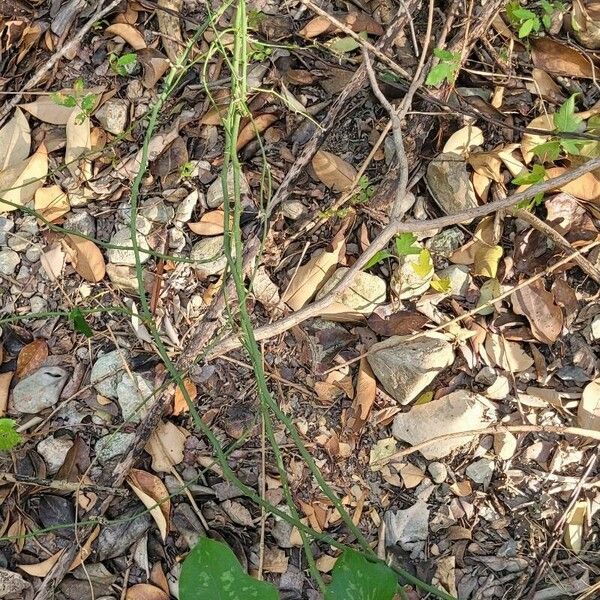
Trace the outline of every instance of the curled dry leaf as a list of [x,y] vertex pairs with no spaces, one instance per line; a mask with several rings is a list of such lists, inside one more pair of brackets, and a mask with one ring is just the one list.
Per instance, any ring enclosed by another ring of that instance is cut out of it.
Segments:
[[571,46],[561,43],[549,37],[537,37],[531,40],[532,50],[532,59],[535,67],[542,69],[555,75],[561,75],[571,77],[578,77],[592,79],[597,75],[598,69],[594,67],[593,59],[584,55]]
[[600,431],[600,377],[587,384],[583,391],[581,399],[578,407],[577,418],[578,426],[582,428],[596,431]]
[[70,210],[70,204],[67,196],[58,185],[54,185],[47,187],[42,187],[36,190],[34,198],[34,208],[43,218],[37,218],[40,225],[46,221],[52,223],[56,221]]
[[190,230],[195,233],[202,236],[214,236],[223,234],[224,230],[224,210],[218,209],[204,213],[198,222],[192,223],[188,223]]
[[142,84],[148,89],[153,89],[169,67],[169,62],[165,56],[160,52],[153,48],[145,48],[137,52],[139,62],[143,70]]
[[12,381],[13,373],[9,371],[10,372],[0,373],[0,418],[6,414],[11,381]]
[[564,321],[562,310],[555,302],[554,295],[546,290],[541,280],[536,280],[530,284],[510,294],[514,312],[524,316],[529,320],[533,335],[539,340],[547,344],[552,344],[557,340],[561,333]]
[[[172,415],[177,416],[185,412],[188,412],[189,408],[185,398],[179,386],[176,386],[175,390]],[[184,388],[192,401],[196,398],[197,392],[197,388],[194,382],[190,378],[186,378],[183,380]]]
[[344,230],[343,229],[332,239],[332,250],[323,249],[316,251],[305,265],[299,267],[282,297],[283,301],[294,310],[298,310],[308,302],[320,289],[333,274],[339,261],[345,250]]
[[0,212],[11,212],[26,204],[32,200],[37,189],[42,187],[48,172],[48,155],[45,147],[42,143],[37,151],[29,158],[15,165],[0,173]]
[[135,50],[139,50],[145,48],[147,46],[143,37],[139,31],[136,28],[129,24],[123,23],[116,23],[106,28],[105,31],[108,35],[121,37],[126,42]]
[[467,158],[467,162],[472,166],[475,172],[487,178],[500,183],[502,180],[501,169],[502,165],[502,161],[496,152],[476,152],[478,153],[473,153]]
[[357,173],[355,168],[344,160],[337,156],[329,152],[323,151],[318,151],[312,159],[312,166],[319,180],[334,191],[343,192],[351,189]]
[[142,583],[131,586],[127,591],[125,596],[125,600],[169,600],[169,595],[160,588],[150,584]]
[[187,435],[172,422],[168,421],[159,424],[149,439],[145,449],[152,458],[152,469],[157,472],[162,472],[166,473],[171,472],[173,466],[181,463],[184,458],[184,448]]
[[100,281],[104,278],[106,271],[106,265],[102,253],[96,244],[90,240],[71,234],[67,234],[66,239],[69,246],[74,252],[73,265],[78,274],[86,280],[95,283]]
[[181,12],[182,4],[182,0],[158,0],[158,6],[169,9],[176,14],[170,14],[165,11],[159,9],[156,13],[160,32],[162,33],[161,40],[165,51],[168,57],[174,65],[177,61],[179,55],[185,47],[183,41],[181,32],[180,19],[177,15]]
[[484,145],[484,139],[482,130],[478,127],[471,125],[467,125],[453,133],[447,141],[442,151],[444,153],[452,153],[460,155],[466,158],[468,157],[473,148]]
[[240,132],[237,140],[236,149],[239,151],[255,138],[262,133],[280,118],[276,115],[271,113],[266,113],[257,116],[245,125]]
[[15,376],[19,379],[23,379],[29,374],[41,367],[48,356],[49,352],[48,346],[45,340],[41,339],[37,339],[23,347],[17,358],[17,366]]
[[138,469],[132,469],[128,478],[128,482],[134,492],[149,511],[157,525],[163,541],[165,541],[170,528],[170,512],[171,504],[168,491],[162,481],[156,476]]
[[20,108],[16,108],[14,116],[5,126],[0,129],[0,148],[3,152],[0,156],[0,172],[23,161],[29,156],[31,143],[31,139],[29,123]]

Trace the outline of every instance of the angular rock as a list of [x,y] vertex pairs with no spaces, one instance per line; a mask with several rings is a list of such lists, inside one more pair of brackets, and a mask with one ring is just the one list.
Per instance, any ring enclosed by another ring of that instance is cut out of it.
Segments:
[[466,162],[456,154],[450,153],[442,153],[429,163],[426,174],[426,180],[427,186],[436,203],[448,214],[454,213],[478,206],[476,195],[467,170]]
[[124,366],[127,360],[127,356],[123,351],[115,350],[99,356],[91,369],[90,381],[100,395],[112,399],[117,399],[117,385],[123,376]]
[[[420,405],[412,407],[409,412],[397,414],[394,419],[392,432],[395,438],[411,445],[416,445],[447,434],[473,430],[482,429],[490,425],[495,419],[495,407],[484,397],[466,390],[458,390],[442,398]],[[446,439],[424,447],[420,452],[428,460],[436,460],[446,456],[456,449],[473,440],[472,436],[468,436]]]
[[385,541],[386,549],[399,544],[402,549],[409,552],[413,550],[425,541],[428,535],[428,528],[430,511],[424,501],[419,500],[406,510],[388,511],[384,514],[385,530]]
[[194,269],[198,277],[202,279],[213,275],[217,275],[223,272],[227,264],[227,259],[224,253],[224,236],[213,236],[202,239],[193,246],[190,255],[190,259],[194,261]]
[[[127,228],[123,228],[116,231],[110,240],[110,244],[121,247],[122,248],[109,248],[107,251],[109,261],[114,264],[133,266],[136,264],[134,251],[127,248],[132,248],[132,239],[130,230]],[[148,242],[141,234],[137,233],[136,237],[138,246],[140,250],[139,259],[141,264],[145,262],[149,259],[149,254],[141,250],[149,250]]]
[[96,236],[96,222],[93,216],[87,210],[82,211],[70,212],[66,217],[64,225],[65,229],[71,230],[93,238]]
[[11,412],[18,412],[23,413],[36,414],[54,405],[58,402],[60,394],[68,379],[68,373],[63,369],[59,367],[42,367],[18,383],[14,388],[10,405]]
[[103,464],[118,456],[122,455],[128,451],[135,438],[135,433],[115,432],[98,439],[95,445],[96,458],[100,464]]
[[37,451],[46,463],[48,475],[52,475],[58,472],[58,471],[63,464],[67,453],[73,445],[73,441],[64,437],[59,438],[49,437],[41,441],[37,446]]
[[24,579],[20,574],[10,571],[6,569],[0,568],[0,598],[25,598],[26,596],[25,591],[31,589],[31,584]]
[[[223,188],[220,175],[210,186],[206,194],[206,203],[209,208],[218,208],[223,204],[224,200]],[[229,199],[233,199],[233,169],[231,166],[227,175],[227,186]],[[241,195],[247,194],[250,189],[248,184],[243,174],[240,172],[240,189]]]
[[129,109],[129,104],[126,100],[113,98],[106,101],[95,113],[95,117],[106,131],[115,135],[118,135],[124,132],[127,125]]
[[447,278],[450,283],[450,294],[456,296],[465,296],[469,288],[471,282],[471,278],[468,267],[463,265],[453,265],[441,270],[437,274],[442,279]]
[[368,361],[374,373],[386,392],[396,399],[400,404],[408,404],[420,394],[435,378],[442,370],[452,365],[454,358],[454,352],[451,344],[441,338],[430,335],[411,341],[405,341],[404,336],[394,336],[372,346],[368,355]]
[[[360,320],[364,317],[370,316],[377,307],[386,301],[386,284],[384,280],[374,275],[361,271],[356,275],[349,288],[344,291],[333,303],[320,314],[321,318],[337,321],[346,321],[350,322]],[[340,267],[333,274],[316,296],[317,301],[326,295],[335,287],[348,271],[348,267]]]
[[489,484],[493,475],[494,469],[494,461],[486,458],[482,458],[470,464],[466,469],[466,475],[474,482],[483,485],[485,489]]
[[426,246],[433,254],[437,254],[447,258],[449,257],[465,243],[465,234],[457,227],[452,227],[445,229],[431,238],[426,242]]
[[150,383],[143,377],[137,373],[133,373],[133,378],[126,372],[117,386],[117,400],[121,408],[123,419],[130,422],[139,422],[143,416],[147,413],[149,407],[153,401],[153,389]]

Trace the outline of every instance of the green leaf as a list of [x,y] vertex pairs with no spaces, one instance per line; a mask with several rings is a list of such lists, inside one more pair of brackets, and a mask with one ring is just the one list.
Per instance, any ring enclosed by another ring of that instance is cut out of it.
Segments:
[[23,441],[20,433],[15,430],[16,424],[14,420],[6,418],[0,418],[0,451],[10,451]]
[[412,268],[418,276],[424,279],[429,275],[433,268],[433,264],[432,260],[431,255],[428,249],[422,249],[419,253],[419,258],[416,263],[412,264]]
[[428,86],[438,87],[445,81],[450,82],[453,78],[454,74],[454,70],[449,64],[445,63],[439,63],[433,67],[428,74],[425,83]]
[[84,315],[81,310],[77,307],[76,307],[69,312],[69,317],[73,323],[74,330],[84,335],[89,338],[93,337],[93,332],[91,328],[87,322]]
[[518,37],[522,39],[528,36],[534,29],[536,24],[536,20],[532,19],[528,19],[523,22],[519,29],[518,33]]
[[575,115],[575,98],[578,94],[572,94],[561,106],[557,112],[553,116],[553,121],[557,131],[570,133],[578,130],[582,119]]
[[368,261],[364,268],[364,270],[371,268],[386,259],[394,256],[386,250],[380,250]]
[[413,254],[420,254],[422,248],[418,247],[413,247],[418,238],[411,233],[403,233],[395,237],[395,244],[396,252],[398,256],[405,256]]
[[582,146],[586,143],[581,140],[578,140],[566,138],[562,138],[559,140],[562,148],[567,154],[576,155],[580,155]]
[[558,139],[554,139],[547,142],[540,144],[536,146],[532,149],[533,154],[537,156],[544,162],[553,162],[559,158],[561,149],[560,143]]
[[75,97],[70,95],[66,95],[61,92],[54,92],[50,94],[50,99],[56,104],[61,106],[70,107],[75,107],[77,102]]
[[246,574],[234,554],[227,545],[203,536],[189,554],[183,563],[179,583],[179,600],[278,600],[278,591],[273,585],[253,578]]
[[439,292],[444,293],[450,293],[451,289],[451,282],[449,277],[433,279],[430,284],[433,289]]
[[445,62],[456,60],[455,54],[447,50],[440,48],[434,48],[433,52],[434,56]]
[[545,168],[541,165],[535,164],[530,172],[524,173],[521,174],[512,179],[512,183],[516,185],[530,185],[538,183],[543,180],[546,174]]
[[332,575],[332,581],[325,594],[325,600],[393,600],[397,586],[397,578],[391,569],[381,562],[370,562],[359,553],[347,549],[336,562]]

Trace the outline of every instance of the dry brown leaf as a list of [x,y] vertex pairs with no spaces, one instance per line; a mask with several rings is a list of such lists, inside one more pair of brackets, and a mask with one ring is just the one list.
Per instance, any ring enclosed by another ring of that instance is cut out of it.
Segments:
[[326,32],[330,29],[331,25],[331,21],[323,16],[316,16],[307,23],[298,33],[300,35],[306,38],[311,39],[316,37]]
[[48,170],[48,155],[45,147],[42,143],[37,150],[31,157],[8,169],[0,174],[0,212],[11,212],[26,204],[32,200],[37,189],[43,186]]
[[276,115],[271,113],[266,113],[257,116],[245,125],[240,132],[237,140],[236,149],[239,151],[255,138],[267,129],[280,118]]
[[598,69],[593,68],[593,59],[586,56],[571,46],[559,42],[547,36],[534,38],[530,41],[532,48],[532,59],[535,66],[555,75],[561,75],[571,77],[580,77],[590,79],[598,76]]
[[49,187],[42,187],[36,190],[34,198],[34,208],[44,219],[38,218],[38,222],[42,224],[46,221],[53,223],[65,214],[70,210],[70,204],[68,198],[58,185],[53,185]]
[[555,302],[554,295],[546,290],[542,280],[536,280],[530,284],[512,293],[511,300],[514,312],[524,316],[528,319],[534,336],[539,340],[547,344],[554,343],[560,335],[563,327],[564,319],[562,310]]
[[150,437],[145,447],[145,451],[152,457],[152,469],[157,472],[169,473],[175,465],[180,464],[184,458],[184,448],[187,435],[171,421],[161,422]]
[[596,49],[600,48],[600,7],[596,1],[596,4],[587,2],[588,6],[581,0],[573,0],[571,16],[570,29],[575,38],[585,47],[591,49]]
[[2,153],[0,155],[0,172],[25,160],[29,156],[31,143],[31,139],[29,123],[20,108],[16,108],[14,116],[5,126],[0,129],[0,148]]
[[17,567],[29,575],[35,577],[41,578],[46,576],[57,562],[64,552],[66,550],[62,549],[57,552],[40,563],[34,564],[18,564]]
[[84,562],[91,555],[92,551],[92,545],[98,536],[100,532],[100,526],[96,526],[92,531],[79,551],[77,555],[69,567],[69,571],[73,571]]
[[142,583],[131,586],[128,588],[125,596],[125,600],[169,600],[170,596],[160,588],[150,584]]
[[6,414],[11,381],[12,381],[13,373],[11,372],[6,372],[4,373],[0,373],[0,417],[2,417]]
[[488,332],[484,345],[486,353],[493,363],[508,372],[518,372],[525,371],[533,365],[534,361],[522,348],[518,343],[506,340],[499,335]]
[[[351,12],[345,15],[336,15],[336,18],[343,23],[355,33],[360,33],[364,32],[368,34],[377,36],[382,35],[384,31],[381,24],[365,13],[359,12]],[[326,17],[322,16],[316,16],[299,31],[299,34],[309,39],[312,39],[324,33],[333,33],[340,30]]]
[[150,513],[157,525],[163,541],[165,541],[170,528],[170,512],[171,504],[168,491],[163,483],[157,476],[138,469],[131,469],[130,474],[127,480],[132,489]]
[[69,245],[75,253],[73,265],[78,274],[82,276],[87,281],[95,283],[100,281],[104,278],[106,271],[106,266],[104,258],[101,251],[95,243],[91,241],[72,234],[67,234],[66,239]]
[[149,580],[152,584],[158,587],[168,594],[169,592],[169,588],[168,581],[161,566],[160,562],[156,562],[152,567]]
[[305,265],[299,267],[282,297],[282,301],[288,304],[292,310],[298,310],[303,306],[313,297],[332,275],[341,257],[345,251],[344,231],[340,230],[332,241],[332,250],[323,249],[316,251]]
[[377,384],[375,376],[366,358],[362,357],[360,362],[357,379],[355,396],[349,412],[348,422],[348,426],[354,434],[359,433],[362,429],[368,418],[375,400],[377,388]]
[[534,68],[531,74],[534,83],[526,82],[526,87],[531,93],[539,95],[546,99],[551,100],[561,105],[565,98],[561,88],[556,84],[554,80],[547,72],[542,69]]
[[91,149],[91,122],[89,117],[78,112],[74,111],[68,119],[66,127],[66,140],[65,163],[72,175],[88,180],[91,176],[91,163],[89,156]]
[[578,407],[577,418],[578,426],[582,428],[596,431],[600,431],[600,377],[587,384],[583,391],[581,399]]
[[[600,205],[600,179],[592,172],[583,175],[559,188],[562,191],[582,200]],[[568,169],[564,167],[553,167],[546,170],[546,179],[557,177],[565,173]]]
[[234,523],[246,527],[254,527],[254,521],[249,510],[239,502],[232,500],[224,500],[220,506]]
[[221,235],[224,231],[224,211],[220,209],[211,211],[205,213],[198,222],[188,223],[190,230],[199,235],[208,236]]
[[105,31],[108,35],[120,37],[135,50],[140,50],[147,47],[147,45],[142,35],[134,26],[124,23],[116,23],[106,28]]
[[169,60],[160,52],[153,48],[145,48],[137,52],[139,62],[143,70],[143,76],[142,83],[146,89],[154,89],[157,83],[169,68]]
[[398,469],[404,485],[407,489],[411,489],[417,487],[425,478],[425,473],[415,465],[411,463],[406,463],[399,467]]
[[[176,387],[174,397],[172,415],[177,416],[185,412],[188,412],[189,408],[185,398],[178,385]],[[197,390],[195,383],[189,378],[185,378],[183,381],[184,387],[192,401],[196,398]]]
[[484,139],[482,130],[478,127],[471,125],[467,125],[454,132],[447,141],[442,150],[443,153],[453,153],[466,158],[468,157],[473,148],[484,145]]
[[516,149],[520,148],[520,144],[509,144],[497,151],[497,155],[502,161],[513,177],[516,177],[526,171],[528,170],[523,163],[515,157],[513,153]]
[[496,152],[479,152],[473,153],[467,158],[467,161],[477,173],[490,179],[497,182],[501,182],[503,179],[501,173],[502,161]]
[[[529,164],[534,157],[533,149],[537,146],[546,142],[549,136],[535,133],[524,133],[521,140],[521,151],[525,164]],[[550,132],[555,129],[553,118],[553,113],[548,113],[535,118],[528,124],[528,128],[542,130],[546,130]]]
[[[58,104],[49,96],[41,96],[33,102],[19,105],[19,106],[36,118],[44,122],[52,124],[65,126],[72,112],[78,108],[68,107]],[[58,93],[66,93],[66,91]]]
[[564,538],[565,546],[577,554],[581,551],[583,544],[583,538],[584,526],[586,519],[588,503],[585,499],[576,503],[570,512],[566,520],[566,525],[564,533]]
[[23,347],[17,358],[17,365],[15,375],[18,379],[22,379],[40,367],[48,357],[49,351],[46,341],[42,339],[37,339]]
[[357,173],[355,168],[344,160],[337,156],[329,152],[323,151],[318,151],[312,159],[312,166],[319,180],[334,191],[343,192],[351,189]]
[[176,14],[170,14],[162,10],[157,10],[156,13],[158,21],[159,29],[162,34],[161,39],[164,49],[168,57],[173,64],[177,63],[178,57],[186,47],[183,41],[181,32],[180,19],[177,15],[181,12],[182,4],[182,0],[158,0],[158,7],[163,7],[169,9]]

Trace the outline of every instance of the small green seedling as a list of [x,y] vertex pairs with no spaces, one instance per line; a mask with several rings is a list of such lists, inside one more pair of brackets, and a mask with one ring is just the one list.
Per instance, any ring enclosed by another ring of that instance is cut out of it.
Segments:
[[120,56],[113,54],[109,55],[109,64],[114,73],[121,76],[128,76],[134,73],[137,62],[137,55],[134,53],[127,53]]
[[88,338],[93,337],[93,332],[91,328],[87,322],[83,313],[80,308],[76,307],[71,310],[69,314],[69,318],[73,325],[74,330],[79,333],[81,333]]
[[[546,171],[543,165],[537,164],[533,166],[531,171],[523,173],[512,179],[512,183],[516,185],[534,185],[543,181],[544,181],[546,175]],[[533,198],[524,200],[517,205],[517,208],[521,208],[526,210],[530,210],[534,207],[539,205],[542,202],[544,195],[543,193],[538,193]]]
[[371,185],[367,176],[363,175],[358,182],[359,190],[349,201],[351,205],[355,205],[362,204],[366,203],[373,195],[375,190],[373,185]]
[[77,124],[81,124],[84,120],[90,116],[96,104],[97,98],[97,94],[85,93],[85,84],[84,80],[80,78],[75,81],[73,85],[73,94],[65,94],[61,92],[54,92],[50,94],[50,99],[57,105],[68,107],[79,107],[81,111],[76,118]]
[[506,11],[507,16],[514,27],[518,28],[518,37],[522,39],[527,38],[532,34],[539,33],[543,26],[548,31],[552,26],[554,16],[566,9],[564,2],[556,1],[541,0],[540,4],[541,12],[536,12],[533,10],[523,7],[517,0],[513,0],[507,4]]
[[16,429],[16,423],[14,420],[7,418],[0,418],[0,451],[7,452],[13,449],[21,443],[22,437],[20,433]]
[[192,162],[186,161],[188,162],[183,163],[180,168],[180,176],[183,180],[184,179],[190,178],[194,170],[194,165]]
[[426,79],[425,83],[427,86],[438,87],[445,81],[450,84],[454,84],[459,72],[461,56],[461,52],[452,52],[436,47],[433,51],[434,56],[438,58],[440,62],[431,69]]

